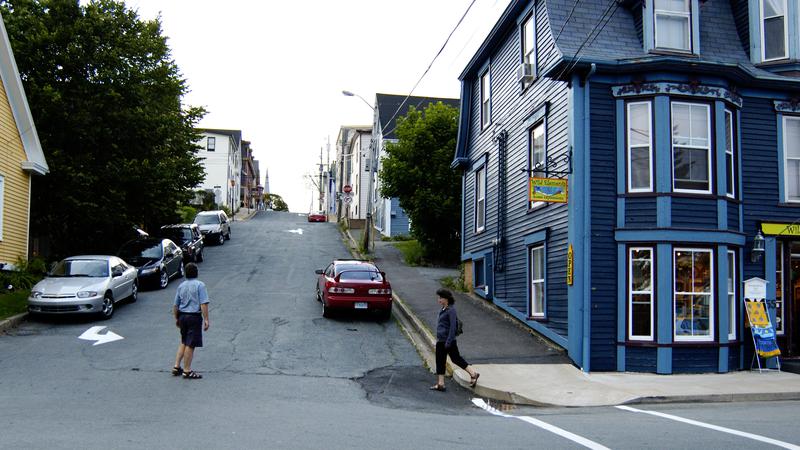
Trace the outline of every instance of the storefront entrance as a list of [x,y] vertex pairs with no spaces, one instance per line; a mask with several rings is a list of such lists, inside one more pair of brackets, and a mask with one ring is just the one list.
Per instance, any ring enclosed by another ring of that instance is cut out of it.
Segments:
[[795,241],[788,244],[789,254],[788,262],[785,279],[786,285],[785,294],[788,300],[788,311],[791,315],[790,322],[788,345],[789,356],[800,356],[800,242]]

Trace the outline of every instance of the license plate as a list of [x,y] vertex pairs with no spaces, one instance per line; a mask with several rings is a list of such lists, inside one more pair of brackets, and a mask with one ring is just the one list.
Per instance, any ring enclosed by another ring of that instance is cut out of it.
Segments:
[[368,303],[366,302],[355,302],[354,306],[356,310],[357,309],[368,309]]

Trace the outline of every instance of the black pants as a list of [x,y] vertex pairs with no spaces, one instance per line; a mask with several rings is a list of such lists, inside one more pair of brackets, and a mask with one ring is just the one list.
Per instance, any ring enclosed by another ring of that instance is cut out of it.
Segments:
[[469,365],[460,354],[456,343],[454,340],[449,348],[445,348],[445,342],[437,342],[435,350],[436,356],[436,375],[444,375],[446,370],[446,359],[449,354],[452,362],[459,367],[466,370],[466,367]]

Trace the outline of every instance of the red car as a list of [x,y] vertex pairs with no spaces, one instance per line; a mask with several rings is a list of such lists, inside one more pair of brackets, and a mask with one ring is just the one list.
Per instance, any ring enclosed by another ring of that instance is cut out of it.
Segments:
[[308,222],[326,222],[327,220],[326,216],[324,212],[318,212],[314,213],[309,213],[308,218]]
[[324,269],[317,269],[318,278],[316,289],[317,300],[322,303],[322,317],[330,317],[333,310],[344,311],[368,311],[379,312],[381,320],[387,320],[391,317],[392,299],[391,285],[387,280],[385,275],[372,262],[357,260],[335,260]]

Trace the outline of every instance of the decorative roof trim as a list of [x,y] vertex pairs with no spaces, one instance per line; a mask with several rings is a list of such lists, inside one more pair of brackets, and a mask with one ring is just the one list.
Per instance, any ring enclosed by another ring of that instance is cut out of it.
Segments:
[[21,141],[28,161],[32,167],[37,167],[36,172],[42,171],[45,175],[49,170],[28,103],[4,23],[0,14],[0,74]]
[[626,97],[646,95],[669,94],[675,94],[694,97],[719,99],[741,108],[742,104],[742,98],[736,93],[731,90],[725,88],[714,86],[709,86],[696,83],[643,82],[616,86],[612,87],[612,94],[616,97]]
[[22,161],[21,166],[22,170],[28,173],[32,174],[41,175],[45,175],[49,172],[49,168],[45,165],[44,166],[38,163],[30,161]]
[[791,100],[775,100],[774,105],[775,111],[781,113],[800,113],[800,99],[793,99]]

